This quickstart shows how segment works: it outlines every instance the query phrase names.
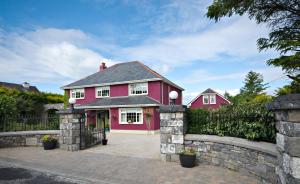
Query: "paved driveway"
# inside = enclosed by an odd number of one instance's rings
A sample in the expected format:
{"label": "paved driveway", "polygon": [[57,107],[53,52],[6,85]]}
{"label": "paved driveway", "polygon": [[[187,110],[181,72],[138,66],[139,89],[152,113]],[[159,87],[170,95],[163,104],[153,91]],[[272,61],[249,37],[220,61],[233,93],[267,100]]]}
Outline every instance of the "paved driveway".
{"label": "paved driveway", "polygon": [[125,134],[121,134],[111,133],[107,135],[108,141],[108,145],[106,146],[99,145],[88,149],[84,150],[84,152],[88,152],[118,156],[135,157],[139,158],[160,159],[160,135],[141,135]]}
{"label": "paved driveway", "polygon": [[189,169],[183,168],[177,163],[164,163],[157,159],[137,157],[132,156],[135,154],[130,154],[130,156],[120,156],[124,153],[110,152],[106,153],[100,148],[75,152],[69,152],[58,149],[45,151],[40,147],[19,147],[17,148],[8,148],[0,149],[0,166],[3,168],[9,168],[13,167],[20,168],[24,168],[44,173],[48,176],[59,176],[64,180],[79,183],[119,184],[183,184],[227,184],[258,184],[259,182],[254,178],[219,167],[204,165],[200,165]]}

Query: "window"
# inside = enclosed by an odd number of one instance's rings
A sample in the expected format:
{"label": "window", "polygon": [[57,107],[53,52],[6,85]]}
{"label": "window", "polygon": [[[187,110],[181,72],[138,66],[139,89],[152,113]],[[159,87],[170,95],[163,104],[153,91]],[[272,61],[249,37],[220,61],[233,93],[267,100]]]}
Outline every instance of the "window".
{"label": "window", "polygon": [[96,98],[107,97],[111,96],[110,95],[110,87],[108,86],[104,86],[106,87],[100,87],[96,88]]}
{"label": "window", "polygon": [[203,95],[203,104],[216,104],[216,95],[214,94],[210,94],[212,95]]}
{"label": "window", "polygon": [[143,124],[143,115],[142,111],[144,111],[140,108],[121,108],[123,109],[119,109],[119,124]]}
{"label": "window", "polygon": [[209,104],[209,95],[203,95],[203,104]]}
{"label": "window", "polygon": [[216,95],[210,95],[210,104],[216,104]]}
{"label": "window", "polygon": [[129,91],[130,95],[138,95],[147,94],[148,92],[148,83],[138,83],[134,84],[129,84]]}
{"label": "window", "polygon": [[77,99],[84,99],[85,94],[84,93],[84,89],[83,88],[81,89],[72,89],[71,92],[71,97]]}

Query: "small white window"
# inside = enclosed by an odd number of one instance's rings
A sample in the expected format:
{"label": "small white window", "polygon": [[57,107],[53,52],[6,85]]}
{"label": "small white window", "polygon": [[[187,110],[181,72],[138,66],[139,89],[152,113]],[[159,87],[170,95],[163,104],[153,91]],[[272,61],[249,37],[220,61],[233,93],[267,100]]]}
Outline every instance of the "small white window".
{"label": "small white window", "polygon": [[110,95],[110,87],[108,86],[104,86],[106,87],[97,87],[96,90],[96,98],[109,97]]}
{"label": "small white window", "polygon": [[209,104],[209,95],[203,95],[203,104]]}
{"label": "small white window", "polygon": [[69,95],[73,98],[78,99],[84,99],[85,96],[84,92],[84,88],[80,88],[82,89],[73,89],[70,91],[71,95]]}
{"label": "small white window", "polygon": [[210,104],[216,104],[216,95],[210,95]]}
{"label": "small white window", "polygon": [[148,94],[148,83],[136,83],[134,84],[129,84],[129,91],[130,95],[139,95]]}
{"label": "small white window", "polygon": [[119,124],[143,124],[143,110],[140,108],[123,108],[119,109]]}

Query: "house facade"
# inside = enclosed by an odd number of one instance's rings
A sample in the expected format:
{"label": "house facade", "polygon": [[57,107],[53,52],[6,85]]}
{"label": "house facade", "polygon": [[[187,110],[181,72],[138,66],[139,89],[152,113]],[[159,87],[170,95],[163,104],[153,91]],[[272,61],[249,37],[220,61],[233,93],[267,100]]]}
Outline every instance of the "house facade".
{"label": "house facade", "polygon": [[215,91],[209,88],[208,89],[204,91],[201,93],[188,104],[188,107],[194,109],[200,108],[207,109],[217,109],[224,105],[228,105],[232,103],[227,99]]}
{"label": "house facade", "polygon": [[111,132],[124,133],[154,133],[160,130],[160,120],[158,110],[159,106],[163,105],[167,105],[170,103],[169,94],[170,91],[178,91],[178,97],[175,102],[178,106],[182,104],[182,91],[183,89],[138,61],[133,62],[121,63],[107,68],[103,62],[99,68],[99,71],[91,75],[72,83],[62,87],[69,96],[76,99],[75,108],[78,109],[84,109],[87,117],[86,121],[87,125],[93,125],[96,127],[100,127],[104,118],[105,120],[106,126],[109,127]]}

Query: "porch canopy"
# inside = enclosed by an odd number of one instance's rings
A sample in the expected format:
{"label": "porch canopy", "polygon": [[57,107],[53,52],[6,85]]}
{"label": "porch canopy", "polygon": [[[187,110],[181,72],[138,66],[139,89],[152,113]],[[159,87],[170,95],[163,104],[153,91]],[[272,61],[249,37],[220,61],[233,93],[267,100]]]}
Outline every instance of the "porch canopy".
{"label": "porch canopy", "polygon": [[147,96],[141,95],[139,96],[134,96],[118,97],[114,97],[97,99],[94,101],[93,102],[82,105],[77,106],[74,108],[79,109],[92,109],[107,108],[126,107],[143,107],[156,106],[160,106],[161,104],[157,101]]}

